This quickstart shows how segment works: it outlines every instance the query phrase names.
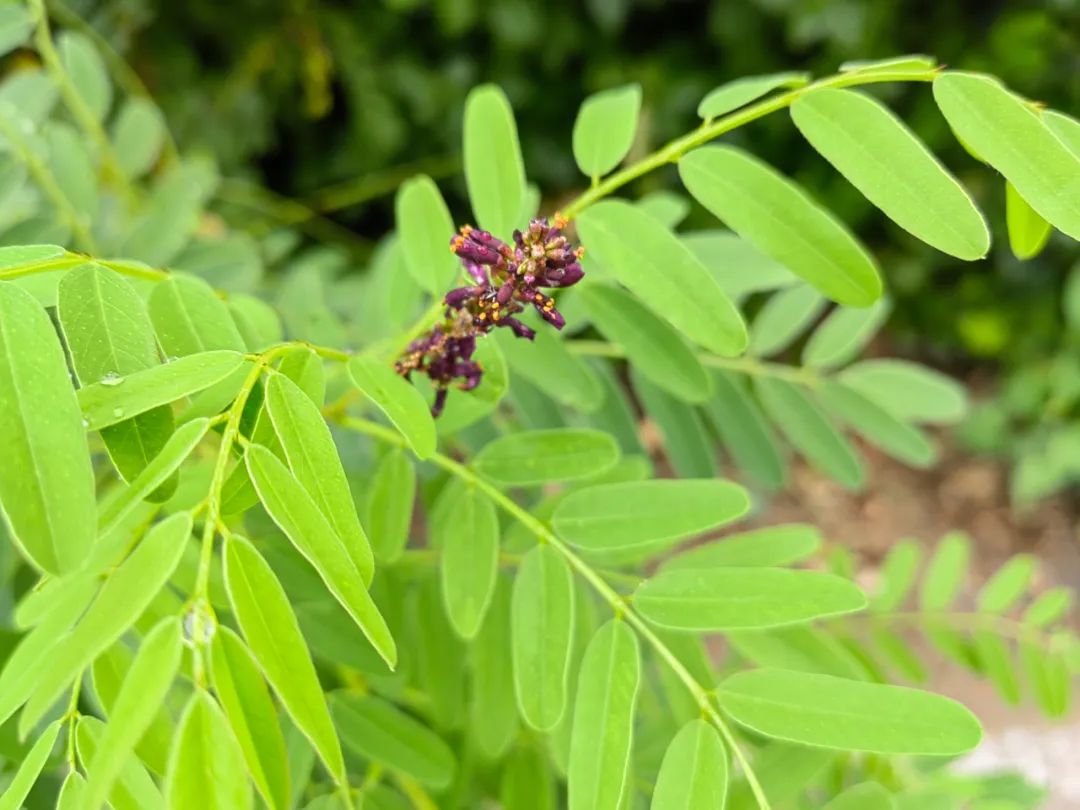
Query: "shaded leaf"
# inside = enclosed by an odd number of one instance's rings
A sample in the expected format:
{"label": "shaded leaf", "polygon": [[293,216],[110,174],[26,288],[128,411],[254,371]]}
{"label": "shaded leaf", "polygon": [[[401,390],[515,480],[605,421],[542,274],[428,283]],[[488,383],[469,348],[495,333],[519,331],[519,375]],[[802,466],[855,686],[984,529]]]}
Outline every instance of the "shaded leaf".
{"label": "shaded leaf", "polygon": [[469,487],[455,504],[453,517],[444,525],[438,528],[441,552],[441,580],[444,603],[452,626],[463,639],[471,640],[479,630],[494,594],[499,554],[499,526],[494,504],[474,487]]}
{"label": "shaded leaf", "polygon": [[511,486],[529,486],[558,481],[567,481],[590,477],[611,467],[618,460],[619,451],[614,441],[608,434],[593,430],[568,428],[525,432],[502,436],[487,444],[474,459],[472,466],[476,472],[501,484]]}
{"label": "shaded leaf", "polygon": [[908,361],[891,359],[861,361],[840,373],[840,380],[879,404],[899,419],[918,423],[953,424],[963,419],[968,410],[967,397],[962,386],[941,373]]}

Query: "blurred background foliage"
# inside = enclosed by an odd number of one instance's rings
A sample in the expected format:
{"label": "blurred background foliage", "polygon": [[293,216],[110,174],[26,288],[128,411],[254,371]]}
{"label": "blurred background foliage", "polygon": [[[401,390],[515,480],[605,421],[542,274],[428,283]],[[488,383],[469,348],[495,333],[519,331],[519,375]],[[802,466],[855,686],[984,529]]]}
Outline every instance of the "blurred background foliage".
{"label": "blurred background foliage", "polygon": [[[501,84],[514,103],[528,174],[545,192],[545,211],[582,187],[569,150],[574,114],[582,98],[597,90],[634,81],[644,87],[644,124],[632,157],[696,126],[695,106],[711,88],[736,77],[791,69],[828,75],[846,60],[924,51],[950,67],[993,72],[1019,93],[1075,115],[1080,105],[1080,4],[1073,0],[1040,2],[899,0],[885,3],[854,0],[550,0],[375,0],[319,3],[312,0],[66,0],[47,4],[61,26],[90,29],[115,51],[118,81],[144,85],[162,107],[182,153],[209,152],[226,180],[217,188],[216,211],[246,229],[304,222],[307,234],[365,256],[374,240],[393,225],[393,192],[402,179],[422,170],[439,180],[457,218],[468,219],[458,151],[464,95],[478,82]],[[793,125],[780,115],[741,131],[738,139],[811,190],[877,250],[896,304],[882,351],[925,359],[973,383],[982,403],[960,434],[969,449],[1007,454],[1018,462],[1012,483],[1016,500],[1036,498],[1080,477],[1080,283],[1066,284],[1077,257],[1076,243],[1057,233],[1037,258],[1021,263],[1010,252],[1004,232],[1004,186],[955,144],[926,87],[892,84],[879,91],[971,189],[991,221],[997,240],[988,261],[970,266],[933,251],[887,222],[800,139]],[[650,174],[633,190],[640,194],[677,185],[673,170]],[[695,210],[687,225],[708,227],[709,217]]]}

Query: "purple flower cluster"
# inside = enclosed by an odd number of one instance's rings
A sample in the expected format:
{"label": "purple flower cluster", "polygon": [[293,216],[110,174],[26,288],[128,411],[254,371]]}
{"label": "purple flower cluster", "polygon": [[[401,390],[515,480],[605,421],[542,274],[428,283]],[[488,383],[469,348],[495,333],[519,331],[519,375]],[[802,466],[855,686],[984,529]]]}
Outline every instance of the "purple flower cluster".
{"label": "purple flower cluster", "polygon": [[427,374],[437,391],[432,413],[437,417],[444,407],[449,387],[458,379],[460,390],[471,390],[479,384],[483,370],[472,358],[478,338],[498,327],[507,327],[518,337],[533,340],[535,331],[515,317],[531,305],[543,319],[557,329],[563,329],[565,320],[555,307],[555,300],[540,290],[567,287],[578,282],[584,275],[580,262],[582,248],[573,249],[562,232],[567,222],[556,214],[553,221],[534,219],[525,232],[515,230],[513,247],[484,231],[465,226],[450,242],[450,250],[461,258],[464,269],[474,284],[449,291],[443,299],[447,307],[443,321],[432,328],[428,334],[412,342],[395,364],[396,371],[408,379],[415,370]]}

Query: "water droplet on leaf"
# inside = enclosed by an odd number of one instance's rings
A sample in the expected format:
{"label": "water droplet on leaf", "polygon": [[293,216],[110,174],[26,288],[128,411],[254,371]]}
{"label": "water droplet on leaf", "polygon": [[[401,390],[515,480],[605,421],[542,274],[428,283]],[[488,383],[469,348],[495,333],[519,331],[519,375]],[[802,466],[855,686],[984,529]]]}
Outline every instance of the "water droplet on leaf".
{"label": "water droplet on leaf", "polygon": [[116,386],[121,384],[124,382],[124,378],[115,372],[108,372],[100,381],[102,385],[111,386]]}
{"label": "water droplet on leaf", "polygon": [[112,413],[115,418],[119,418],[123,417],[124,413],[124,409],[119,407],[113,409]]}

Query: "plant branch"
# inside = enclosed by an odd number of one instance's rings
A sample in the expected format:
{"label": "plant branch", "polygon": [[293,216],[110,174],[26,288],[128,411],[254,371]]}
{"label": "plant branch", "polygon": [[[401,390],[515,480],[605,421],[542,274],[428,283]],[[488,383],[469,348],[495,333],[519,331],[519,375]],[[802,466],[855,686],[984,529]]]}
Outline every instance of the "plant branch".
{"label": "plant branch", "polygon": [[102,126],[79,93],[66,70],[53,42],[44,0],[28,0],[29,6],[36,18],[35,45],[48,71],[57,85],[67,107],[76,121],[89,139],[98,149],[104,179],[118,189],[130,200],[134,193],[119,163],[114,150]]}
{"label": "plant branch", "polygon": [[806,86],[773,96],[706,123],[697,129],[670,142],[644,158],[617,172],[584,192],[560,212],[565,217],[571,220],[588,207],[619,188],[653,170],[669,163],[675,163],[687,152],[739,127],[789,106],[797,99],[817,89],[847,87],[873,83],[905,81],[931,81],[939,74],[937,69],[922,71],[898,72],[886,71],[861,73],[855,72],[838,74],[812,83]]}
{"label": "plant branch", "polygon": [[394,192],[403,181],[416,174],[425,174],[434,179],[451,176],[460,170],[462,164],[460,155],[449,155],[420,160],[376,171],[326,187],[306,196],[303,203],[314,212],[328,213],[352,207]]}
{"label": "plant branch", "polygon": [[[666,663],[693,696],[702,714],[718,729],[739,764],[761,810],[769,810],[768,800],[749,762],[741,750],[731,730],[712,703],[708,691],[702,686],[655,632],[634,611],[628,602],[613,589],[596,570],[574,552],[538,519],[494,486],[460,463],[440,453],[426,459],[479,489],[501,509],[533,533],[541,543],[545,543],[558,552],[575,571],[605,600],[615,613],[638,633]],[[395,431],[373,422],[352,417],[343,417],[338,421],[342,426],[404,448],[407,444]]]}

